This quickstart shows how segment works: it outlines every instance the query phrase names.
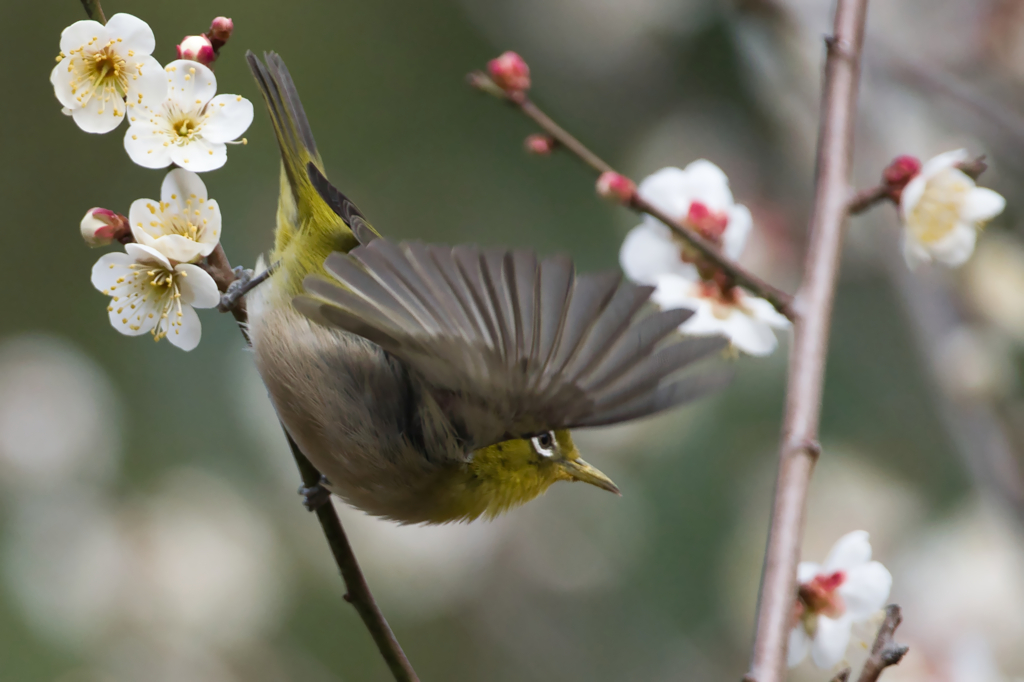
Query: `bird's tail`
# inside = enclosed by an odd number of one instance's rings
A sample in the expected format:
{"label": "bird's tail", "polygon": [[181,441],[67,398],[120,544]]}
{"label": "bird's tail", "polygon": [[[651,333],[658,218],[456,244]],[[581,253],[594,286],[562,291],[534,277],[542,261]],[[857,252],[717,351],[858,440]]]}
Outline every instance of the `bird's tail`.
{"label": "bird's tail", "polygon": [[323,260],[333,251],[348,251],[358,243],[349,226],[320,196],[310,180],[310,172],[324,178],[323,162],[317,150],[310,126],[294,83],[284,62],[275,52],[264,53],[264,64],[251,51],[246,57],[268,110],[281,153],[280,192],[273,259],[282,261],[282,269],[298,282],[308,273],[321,271]]}

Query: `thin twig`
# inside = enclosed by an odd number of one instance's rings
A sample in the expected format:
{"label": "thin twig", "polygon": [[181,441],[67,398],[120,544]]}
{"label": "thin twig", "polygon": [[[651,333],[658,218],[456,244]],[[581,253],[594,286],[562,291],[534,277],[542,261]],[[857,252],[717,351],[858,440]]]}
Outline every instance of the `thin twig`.
{"label": "thin twig", "polygon": [[[635,193],[628,206],[633,210],[651,215],[662,222],[738,285],[767,300],[781,313],[793,321],[797,318],[792,305],[792,297],[787,293],[769,284],[723,254],[720,249],[684,224],[661,211]],[[532,120],[558,143],[558,147],[567,149],[597,173],[615,172],[611,165],[604,161],[541,110],[521,92],[504,92],[485,73],[473,72],[467,78],[468,83],[476,89],[502,98]]]}
{"label": "thin twig", "polygon": [[857,682],[876,682],[884,669],[899,663],[908,651],[909,647],[896,643],[893,638],[894,632],[903,620],[900,607],[895,604],[890,604],[886,609],[886,616],[879,630],[871,649],[870,655],[863,668]]}
{"label": "thin twig", "polygon": [[99,0],[81,0],[82,4],[89,19],[91,19],[105,25],[107,21]]}
{"label": "thin twig", "polygon": [[819,451],[817,442],[827,346],[847,205],[850,195],[849,182],[867,0],[837,0],[834,33],[828,40],[818,146],[816,185],[804,279],[796,298],[800,314],[794,326],[794,340],[790,357],[786,407],[783,420],[780,461],[763,572],[754,647],[749,677],[758,682],[780,682],[784,676],[787,643],[796,591],[796,571],[801,546],[808,486]]}
{"label": "thin twig", "polygon": [[831,680],[831,682],[848,682],[850,676],[852,672],[851,668],[847,666],[838,672]]}

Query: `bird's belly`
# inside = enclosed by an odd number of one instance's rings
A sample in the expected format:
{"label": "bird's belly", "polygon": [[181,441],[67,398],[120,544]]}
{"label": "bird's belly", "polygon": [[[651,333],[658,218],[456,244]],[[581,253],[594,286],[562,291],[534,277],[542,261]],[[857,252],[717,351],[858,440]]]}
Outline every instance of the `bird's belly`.
{"label": "bird's belly", "polygon": [[254,306],[250,314],[250,331],[256,363],[280,418],[304,454],[330,480],[330,488],[349,503],[369,513],[408,522],[424,521],[433,516],[430,490],[456,465],[449,461],[431,461],[406,435],[411,414],[409,388],[403,368],[375,345],[359,337],[313,324],[289,306],[276,308]]}

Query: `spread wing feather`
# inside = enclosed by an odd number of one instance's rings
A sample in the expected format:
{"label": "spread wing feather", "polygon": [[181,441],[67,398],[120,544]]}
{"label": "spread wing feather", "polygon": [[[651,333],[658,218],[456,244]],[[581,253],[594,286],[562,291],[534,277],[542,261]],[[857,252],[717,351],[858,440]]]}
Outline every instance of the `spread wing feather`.
{"label": "spread wing feather", "polygon": [[307,294],[294,300],[297,309],[316,321],[366,337],[402,361],[443,399],[438,401],[472,448],[548,430],[609,424],[652,414],[709,392],[729,381],[728,371],[679,376],[680,370],[721,350],[727,343],[721,338],[684,339],[673,332],[692,313],[680,310],[640,314],[653,289],[630,284],[614,273],[576,276],[570,259],[560,255],[539,260],[527,250],[484,249],[465,245],[451,248],[375,238],[345,254],[333,253],[324,264],[337,283],[316,277],[306,278]]}

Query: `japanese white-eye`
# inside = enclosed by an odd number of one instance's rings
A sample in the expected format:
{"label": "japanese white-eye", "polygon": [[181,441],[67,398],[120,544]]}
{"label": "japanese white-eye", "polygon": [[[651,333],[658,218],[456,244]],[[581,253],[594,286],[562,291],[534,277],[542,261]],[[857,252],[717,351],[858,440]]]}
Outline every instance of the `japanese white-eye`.
{"label": "japanese white-eye", "polygon": [[327,477],[330,490],[358,509],[405,523],[438,523],[495,516],[540,494],[556,481],[581,481],[618,493],[613,481],[580,458],[568,429],[612,424],[655,413],[707,393],[728,381],[727,373],[716,371],[679,378],[677,371],[724,348],[720,338],[684,339],[674,331],[691,314],[685,309],[641,314],[652,289],[625,282],[617,272],[576,276],[571,261],[564,257],[537,258],[531,251],[391,242],[377,234],[354,205],[327,181],[305,113],[287,68],[275,53],[265,54],[265,65],[250,53],[247,57],[269,111],[282,155],[275,244],[269,261],[280,263],[270,279],[248,295],[250,333],[257,366],[283,424],[305,455]]}

